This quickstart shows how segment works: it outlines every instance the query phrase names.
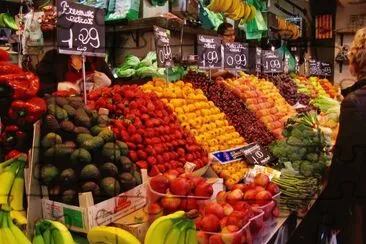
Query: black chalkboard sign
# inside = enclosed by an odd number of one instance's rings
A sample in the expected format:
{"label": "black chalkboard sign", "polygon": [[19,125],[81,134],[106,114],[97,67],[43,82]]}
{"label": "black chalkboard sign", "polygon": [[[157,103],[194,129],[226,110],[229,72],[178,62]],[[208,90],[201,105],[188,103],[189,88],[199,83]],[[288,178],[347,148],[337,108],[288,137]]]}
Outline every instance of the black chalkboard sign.
{"label": "black chalkboard sign", "polygon": [[330,64],[322,62],[321,63],[321,75],[324,76],[331,76],[332,74],[332,70]]}
{"label": "black chalkboard sign", "polygon": [[228,69],[245,70],[247,70],[248,62],[248,45],[243,43],[233,42],[235,43],[230,43],[224,44],[224,67]]}
{"label": "black chalkboard sign", "polygon": [[71,2],[64,0],[57,0],[57,47],[59,53],[68,54],[72,54],[90,56],[105,56],[105,28],[104,21],[105,11],[102,9],[95,8],[84,5]]}
{"label": "black chalkboard sign", "polygon": [[212,36],[200,35],[197,36],[198,48],[197,50],[198,54],[199,68],[204,69],[213,69],[222,68],[222,51],[221,38]]}
{"label": "black chalkboard sign", "polygon": [[272,51],[273,50],[263,50],[262,53],[262,61],[263,73],[282,73],[284,72],[284,68],[282,58],[280,53],[276,50]]}
{"label": "black chalkboard sign", "polygon": [[320,63],[313,59],[309,60],[309,72],[308,70],[309,76],[315,76],[319,75],[320,72],[319,67],[320,69],[319,65]]}
{"label": "black chalkboard sign", "polygon": [[155,44],[157,56],[158,63],[158,67],[161,67],[168,68],[173,66],[173,63],[172,50],[170,46],[170,41],[169,37],[170,37],[169,31],[163,28],[156,26],[154,26],[154,34]]}
{"label": "black chalkboard sign", "polygon": [[262,49],[258,47],[256,47],[256,53],[255,60],[256,64],[255,69],[256,73],[261,73],[262,59]]}
{"label": "black chalkboard sign", "polygon": [[265,165],[274,160],[273,156],[265,149],[263,148],[258,144],[256,143],[252,143],[250,144],[245,146],[241,151],[242,152],[244,157],[249,164],[256,165]]}

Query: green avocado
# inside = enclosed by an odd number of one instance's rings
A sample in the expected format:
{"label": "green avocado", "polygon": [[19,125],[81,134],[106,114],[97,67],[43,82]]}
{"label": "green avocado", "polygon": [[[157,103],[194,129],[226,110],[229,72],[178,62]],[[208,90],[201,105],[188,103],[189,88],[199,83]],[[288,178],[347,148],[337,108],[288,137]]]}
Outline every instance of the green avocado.
{"label": "green avocado", "polygon": [[114,134],[112,130],[108,128],[106,128],[102,130],[98,135],[99,137],[104,138],[102,139],[106,142],[111,142],[115,140],[115,138]]}
{"label": "green avocado", "polygon": [[90,153],[86,150],[82,148],[78,148],[80,149],[76,149],[72,154],[71,153],[70,160],[73,165],[83,165],[90,164],[92,160],[92,157]]}
{"label": "green avocado", "polygon": [[96,136],[104,129],[108,127],[100,125],[96,125],[92,127],[91,130],[90,130],[93,136]]}
{"label": "green avocado", "polygon": [[62,137],[57,134],[52,132],[47,134],[46,134],[43,138],[41,142],[42,147],[45,148],[49,148],[55,146],[57,144],[62,144]]}
{"label": "green avocado", "polygon": [[120,192],[120,185],[118,181],[115,178],[111,177],[106,177],[102,179],[100,186],[101,187],[104,194],[108,197],[113,197],[117,196]]}
{"label": "green avocado", "polygon": [[92,192],[93,196],[96,197],[100,197],[101,195],[101,191],[99,185],[92,181],[90,181],[83,183],[81,186],[81,191],[84,192]]}
{"label": "green avocado", "polygon": [[121,190],[124,192],[129,190],[133,188],[137,185],[137,182],[135,178],[131,173],[124,172],[119,175],[119,179],[121,184]]}
{"label": "green avocado", "polygon": [[117,166],[113,163],[109,162],[105,163],[100,167],[100,169],[101,173],[103,177],[109,177],[107,176],[113,177],[117,177],[118,175],[118,170]]}
{"label": "green avocado", "polygon": [[120,157],[121,156],[119,146],[112,142],[109,142],[105,144],[102,149],[102,155],[109,161],[116,162]]}
{"label": "green avocado", "polygon": [[101,137],[97,136],[95,137],[94,137],[85,141],[81,144],[81,147],[89,151],[92,151],[102,147],[104,143],[104,141]]}
{"label": "green avocado", "polygon": [[46,164],[42,166],[41,171],[41,179],[42,183],[48,186],[50,186],[54,184],[57,180],[59,175],[59,171],[54,165],[50,164]]}
{"label": "green avocado", "polygon": [[129,150],[127,144],[121,141],[116,141],[115,143],[119,146],[121,153],[121,155],[126,156],[128,155]]}
{"label": "green avocado", "polygon": [[76,203],[77,201],[77,194],[75,190],[69,189],[64,191],[63,192],[61,197],[61,201],[66,204],[70,204],[71,205]]}
{"label": "green avocado", "polygon": [[91,139],[94,137],[90,134],[84,133],[80,133],[82,134],[77,135],[76,140],[76,142],[80,145],[87,140]]}
{"label": "green avocado", "polygon": [[101,174],[98,168],[93,164],[89,164],[85,166],[84,166],[81,171],[80,174],[80,179],[84,181],[97,181],[100,179],[101,175]]}
{"label": "green avocado", "polygon": [[59,181],[62,186],[70,187],[77,182],[77,176],[75,170],[71,168],[69,168],[64,170],[60,173]]}

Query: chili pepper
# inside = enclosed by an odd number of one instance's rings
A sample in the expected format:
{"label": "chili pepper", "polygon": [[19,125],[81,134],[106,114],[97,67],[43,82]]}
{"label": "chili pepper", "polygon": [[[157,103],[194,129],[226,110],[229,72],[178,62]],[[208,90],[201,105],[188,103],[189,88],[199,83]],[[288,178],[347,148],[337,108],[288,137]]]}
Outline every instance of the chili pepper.
{"label": "chili pepper", "polygon": [[23,152],[21,152],[17,150],[14,149],[12,150],[8,153],[6,154],[5,159],[6,160],[8,160],[17,156],[22,153]]}
{"label": "chili pepper", "polygon": [[17,125],[9,125],[5,127],[4,130],[0,136],[0,140],[6,149],[13,149],[18,148],[16,149],[22,148],[26,135]]}
{"label": "chili pepper", "polygon": [[32,124],[38,120],[46,111],[47,109],[45,100],[41,98],[37,97],[33,97],[33,98],[26,100],[27,101],[17,100],[13,101],[8,112],[8,116],[15,121],[18,125],[23,126],[27,124]]}
{"label": "chili pepper", "polygon": [[23,72],[25,73],[16,74],[0,75],[0,87],[10,87],[12,90],[13,94],[11,95],[12,99],[27,99],[35,96],[37,93],[39,89],[40,84],[39,83],[39,79],[37,76],[30,72]]}

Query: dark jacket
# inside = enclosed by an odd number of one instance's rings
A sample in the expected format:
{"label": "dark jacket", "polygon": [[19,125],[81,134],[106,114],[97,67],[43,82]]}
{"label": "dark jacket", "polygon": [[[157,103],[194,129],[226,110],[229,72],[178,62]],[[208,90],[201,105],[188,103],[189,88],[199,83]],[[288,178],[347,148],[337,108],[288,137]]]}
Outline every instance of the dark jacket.
{"label": "dark jacket", "polygon": [[[69,55],[59,54],[56,49],[54,49],[47,52],[46,53],[41,61],[36,68],[36,72],[40,79],[41,84],[39,94],[41,96],[46,93],[51,93],[57,90],[57,83],[65,81],[65,77],[68,70]],[[113,81],[114,77],[107,64],[103,58],[99,58],[93,57],[91,58],[87,57],[86,64],[86,71],[93,70],[101,72],[105,74]]]}

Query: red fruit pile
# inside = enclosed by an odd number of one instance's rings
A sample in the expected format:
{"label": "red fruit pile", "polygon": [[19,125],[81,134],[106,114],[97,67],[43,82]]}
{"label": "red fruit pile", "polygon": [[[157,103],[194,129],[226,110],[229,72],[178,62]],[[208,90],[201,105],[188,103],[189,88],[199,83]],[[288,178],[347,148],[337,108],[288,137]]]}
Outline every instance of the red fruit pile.
{"label": "red fruit pile", "polygon": [[[251,234],[248,228],[242,229],[249,223],[250,219],[254,217],[254,213],[250,205],[243,201],[239,201],[235,205],[231,205],[228,203],[221,203],[223,204],[212,202],[208,203],[200,212],[200,217],[194,222],[198,231],[197,233],[198,243],[227,243],[232,244],[251,243]],[[218,234],[211,234],[216,233]]]}
{"label": "red fruit pile", "polygon": [[162,175],[158,175],[151,178],[150,183],[150,187],[152,191],[149,192],[149,205],[154,204],[154,205],[159,204],[163,208],[165,213],[169,213],[174,212],[178,210],[182,210],[187,211],[194,209],[198,209],[197,200],[206,200],[210,198],[213,193],[213,189],[212,185],[208,183],[205,179],[199,176],[194,175],[190,173],[186,173],[179,175],[179,172],[175,170],[169,170]]}
{"label": "red fruit pile", "polygon": [[206,165],[208,161],[208,154],[197,143],[194,137],[187,131],[180,127],[180,123],[170,109],[153,93],[149,93],[143,92],[137,85],[129,86],[117,86],[99,89],[89,93],[90,106],[96,109],[103,108],[109,109],[110,117],[114,119],[112,128],[118,138],[126,142],[129,148],[129,156],[140,168],[149,170],[149,175],[154,176],[172,169],[176,169],[181,173],[185,172],[183,169],[186,162],[191,162],[195,164],[197,169]]}
{"label": "red fruit pile", "polygon": [[231,125],[233,125],[238,133],[245,138],[248,143],[257,142],[264,146],[269,145],[275,138],[274,136],[266,127],[246,106],[240,97],[238,97],[223,84],[219,82],[210,82],[206,76],[202,74],[197,74],[190,71],[184,80],[191,83],[196,88],[202,89],[208,99],[214,102],[214,103],[221,111],[225,113]]}

